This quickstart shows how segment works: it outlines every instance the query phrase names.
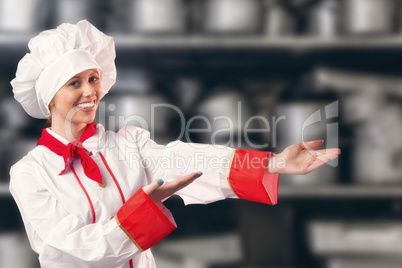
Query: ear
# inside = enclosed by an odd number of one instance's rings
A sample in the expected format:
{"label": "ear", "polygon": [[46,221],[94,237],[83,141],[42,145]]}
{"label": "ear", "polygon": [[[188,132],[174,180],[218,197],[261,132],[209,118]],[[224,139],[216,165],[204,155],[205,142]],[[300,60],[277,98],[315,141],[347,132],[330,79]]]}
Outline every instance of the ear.
{"label": "ear", "polygon": [[52,113],[52,111],[55,106],[54,102],[53,101],[53,100],[49,103],[48,108],[50,112],[51,115]]}

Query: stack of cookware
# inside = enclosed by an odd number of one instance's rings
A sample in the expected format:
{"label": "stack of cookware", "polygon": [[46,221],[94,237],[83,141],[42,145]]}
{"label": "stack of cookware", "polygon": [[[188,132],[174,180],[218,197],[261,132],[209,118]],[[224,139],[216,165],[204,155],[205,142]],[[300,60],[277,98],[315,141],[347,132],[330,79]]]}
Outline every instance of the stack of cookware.
{"label": "stack of cookware", "polygon": [[261,12],[259,0],[208,0],[204,1],[194,0],[190,1],[176,0],[121,0],[116,2],[114,9],[120,18],[125,16],[125,21],[119,24],[129,24],[128,30],[137,34],[154,35],[175,35],[188,33],[194,31],[212,34],[224,34],[255,33],[260,25],[260,14]]}
{"label": "stack of cookware", "polygon": [[[344,35],[354,36],[375,35],[388,35],[397,32],[401,27],[400,3],[396,0],[347,0],[343,1],[333,0],[192,0],[188,1],[180,0],[119,0],[113,2],[113,15],[120,20],[120,24],[111,25],[111,31],[123,28],[132,33],[150,35],[181,35],[188,34],[221,35],[256,35],[272,37],[295,35],[307,35],[328,38],[332,38]],[[78,1],[83,5],[87,1]],[[83,12],[86,8],[81,8],[79,12]],[[58,0],[62,2],[68,0]]]}
{"label": "stack of cookware", "polygon": [[339,93],[342,99],[341,105],[341,109],[345,123],[353,128],[352,145],[353,156],[352,165],[353,167],[351,172],[354,182],[367,184],[402,183],[402,127],[401,90],[402,80],[397,77],[375,75],[367,73],[360,73],[327,68],[318,68],[315,73],[317,86],[322,89],[332,89]]}
{"label": "stack of cookware", "polygon": [[307,35],[328,38],[343,36],[391,35],[401,31],[401,4],[399,0],[346,0],[342,1],[334,0],[163,0],[125,0],[105,1],[83,0],[58,0],[54,1],[44,0],[2,0],[0,4],[0,31],[7,32],[34,32],[48,27],[49,21],[56,25],[65,22],[75,23],[83,18],[95,23],[99,28],[106,24],[110,32],[123,32],[147,35],[179,35],[192,34],[215,35],[255,35],[271,37],[277,37],[293,35]]}

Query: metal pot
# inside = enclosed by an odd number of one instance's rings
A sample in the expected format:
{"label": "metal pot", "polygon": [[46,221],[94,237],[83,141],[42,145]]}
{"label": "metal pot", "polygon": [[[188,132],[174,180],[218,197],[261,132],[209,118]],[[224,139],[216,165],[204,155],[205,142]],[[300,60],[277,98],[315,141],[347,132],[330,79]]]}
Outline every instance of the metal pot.
{"label": "metal pot", "polygon": [[134,0],[132,7],[132,20],[131,24],[133,32],[144,34],[176,34],[184,32],[186,23],[185,22],[185,7],[182,0]]}
{"label": "metal pot", "polygon": [[[274,112],[275,116],[276,125],[271,127],[272,135],[272,145],[278,153],[282,152],[287,146],[300,142],[320,139],[325,140],[327,147],[333,147],[337,146],[337,132],[327,130],[328,126],[326,120],[320,116],[325,107],[326,112],[331,109],[326,103],[310,101],[312,102],[295,102],[284,104],[277,106]],[[312,172],[305,175],[301,175],[283,174],[280,183],[286,185],[296,185],[329,184],[335,182],[337,175],[336,161],[333,160],[332,165],[327,164]]]}
{"label": "metal pot", "polygon": [[320,2],[310,10],[308,21],[308,32],[310,35],[324,37],[336,37],[339,33],[339,12],[340,6],[338,0],[324,0]]}
{"label": "metal pot", "polygon": [[266,9],[264,17],[264,21],[263,25],[265,34],[268,36],[286,36],[295,34],[296,30],[296,24],[294,16],[283,6],[281,5],[280,1],[274,0],[266,0],[265,3],[265,9]]}
{"label": "metal pot", "polygon": [[391,148],[388,146],[378,146],[357,145],[354,149],[353,155],[355,166],[353,172],[353,177],[356,183],[371,184],[397,184],[402,182],[402,147]]}
{"label": "metal pot", "polygon": [[245,132],[245,128],[250,129],[260,129],[259,124],[257,127],[258,120],[249,120],[253,114],[247,98],[236,90],[229,87],[218,87],[215,91],[215,93],[209,96],[197,107],[196,111],[200,120],[195,120],[190,126],[195,129],[201,129],[204,131],[198,131],[196,139],[199,139],[199,142],[217,144],[246,149],[253,149],[254,144],[261,145],[256,142],[255,134]]}
{"label": "metal pot", "polygon": [[308,223],[307,228],[307,234],[309,247],[313,254],[320,256],[345,257],[345,258],[354,256],[355,266],[341,266],[336,265],[329,267],[368,267],[372,268],[376,267],[400,267],[400,258],[398,266],[382,266],[380,262],[373,266],[368,262],[364,265],[359,266],[358,261],[366,260],[375,257],[370,261],[379,260],[378,258],[387,258],[393,260],[392,256],[399,256],[402,252],[400,245],[400,241],[402,238],[402,226],[400,221],[374,219],[368,220],[322,220],[316,219]]}
{"label": "metal pot", "polygon": [[395,2],[394,0],[349,0],[343,1],[344,5],[344,16],[345,14],[344,23],[345,21],[344,28],[346,33],[354,35],[367,35],[390,34],[394,30]]}
{"label": "metal pot", "polygon": [[244,34],[255,33],[258,31],[260,20],[260,4],[258,0],[206,0],[205,3],[204,10],[203,29],[206,33],[219,34]]}
{"label": "metal pot", "polygon": [[7,129],[18,131],[20,129],[28,127],[31,121],[31,119],[18,102],[11,98],[6,98],[0,101],[0,127]]}
{"label": "metal pot", "polygon": [[63,23],[76,23],[83,19],[89,19],[91,16],[91,12],[93,9],[92,0],[57,0],[55,3],[55,21],[56,25]]}
{"label": "metal pot", "polygon": [[362,122],[355,127],[356,133],[353,155],[354,164],[353,177],[356,182],[373,184],[384,183],[402,183],[402,121],[400,117],[402,110],[400,107],[389,105],[380,110],[376,110],[372,117]]}
{"label": "metal pot", "polygon": [[[126,126],[135,126],[143,128],[151,132],[152,136],[158,142],[171,141],[174,132],[170,124],[179,114],[165,98],[158,93],[140,95],[136,94],[109,94],[104,97],[98,109],[99,116],[98,120],[110,130],[117,131]],[[157,107],[152,105],[158,105]]]}
{"label": "metal pot", "polygon": [[13,32],[31,32],[35,31],[44,27],[45,17],[48,10],[48,5],[45,0],[2,0],[0,3],[0,31]]}

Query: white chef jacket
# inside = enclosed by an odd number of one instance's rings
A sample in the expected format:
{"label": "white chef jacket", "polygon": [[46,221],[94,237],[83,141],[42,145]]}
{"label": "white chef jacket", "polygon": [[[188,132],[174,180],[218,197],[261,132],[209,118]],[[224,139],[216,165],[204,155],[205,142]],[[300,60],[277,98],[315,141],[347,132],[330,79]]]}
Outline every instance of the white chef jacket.
{"label": "white chef jacket", "polygon": [[[85,175],[79,160],[71,160],[72,168],[62,175],[58,175],[65,166],[63,157],[57,155],[44,146],[37,146],[10,169],[10,190],[19,208],[31,246],[38,255],[42,267],[130,267],[128,260],[132,259],[134,267],[148,268],[155,267],[155,262],[150,250],[141,251],[127,236],[112,218],[123,204],[122,198],[113,176],[117,180],[125,200],[129,199],[139,189],[157,179],[172,180],[192,172],[202,171],[203,175],[187,187],[178,192],[186,204],[199,203],[208,203],[227,198],[238,198],[227,181],[230,164],[234,149],[222,146],[194,144],[177,141],[161,146],[152,141],[148,131],[132,126],[122,128],[119,132],[105,131],[102,125],[97,124],[95,133],[82,144],[99,168],[106,186],[102,187]],[[48,129],[50,134],[66,145],[70,142]],[[89,198],[95,211],[90,211]]]}

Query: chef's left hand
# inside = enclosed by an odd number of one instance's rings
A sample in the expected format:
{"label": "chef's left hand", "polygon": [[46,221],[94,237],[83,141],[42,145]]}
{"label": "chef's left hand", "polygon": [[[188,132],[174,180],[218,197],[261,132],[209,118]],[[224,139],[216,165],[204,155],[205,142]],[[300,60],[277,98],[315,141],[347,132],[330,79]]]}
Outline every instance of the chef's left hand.
{"label": "chef's left hand", "polygon": [[167,198],[174,194],[181,189],[186,187],[203,174],[202,172],[195,172],[182,177],[176,179],[170,182],[165,183],[162,179],[153,181],[152,183],[143,187],[143,191],[155,202],[162,201]]}
{"label": "chef's left hand", "polygon": [[268,165],[265,172],[272,173],[297,174],[306,174],[322,166],[328,162],[338,157],[341,152],[339,148],[335,148],[318,150],[307,150],[309,149],[317,147],[323,144],[324,140],[312,140],[314,141],[302,142],[288,146],[283,152],[274,156],[269,159]]}

